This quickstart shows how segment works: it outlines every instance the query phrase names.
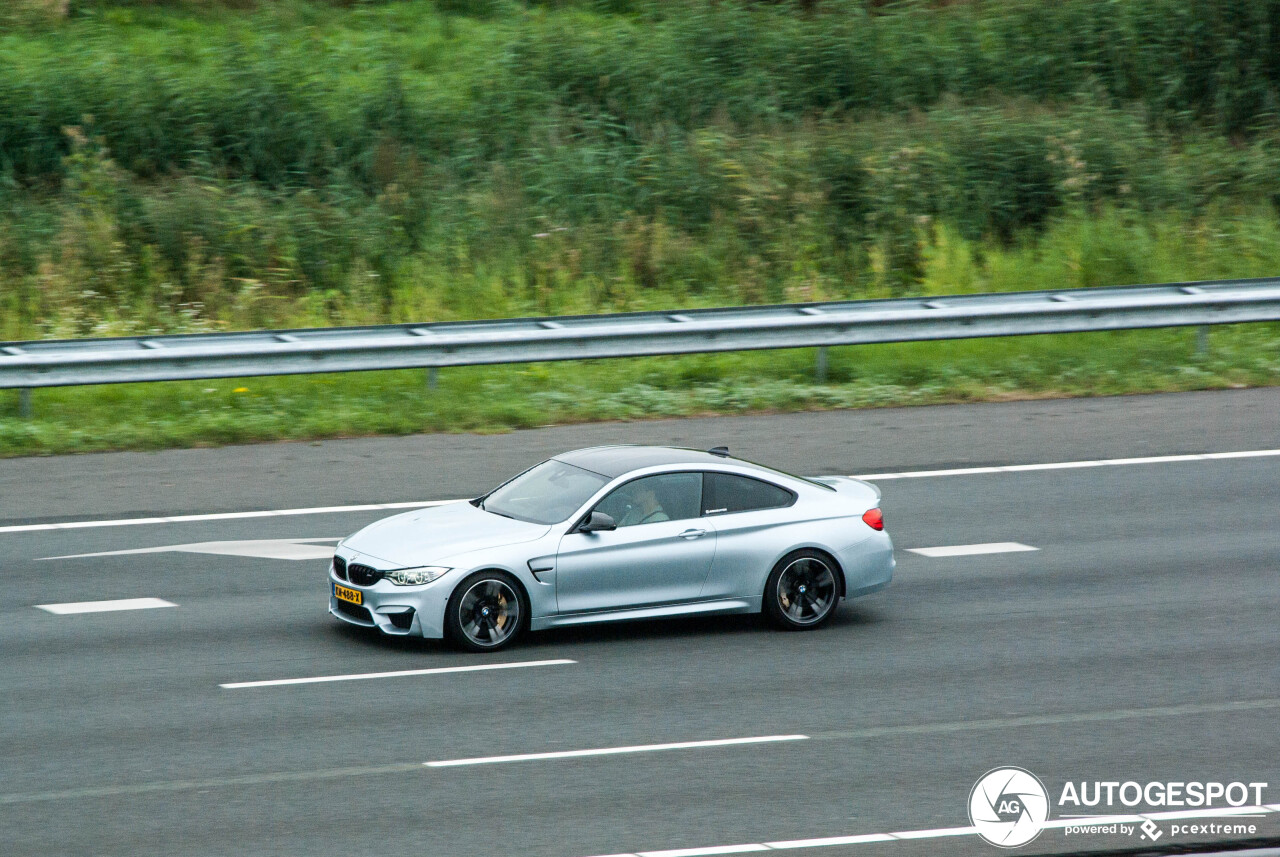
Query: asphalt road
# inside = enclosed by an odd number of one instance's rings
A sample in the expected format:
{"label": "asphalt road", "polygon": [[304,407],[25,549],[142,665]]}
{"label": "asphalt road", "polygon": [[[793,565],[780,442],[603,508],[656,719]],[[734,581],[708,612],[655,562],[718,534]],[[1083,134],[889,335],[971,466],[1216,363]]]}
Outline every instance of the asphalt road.
{"label": "asphalt road", "polygon": [[[469,495],[552,451],[609,440],[729,445],[742,454],[806,474],[882,472],[1280,448],[1280,390],[565,427],[491,437],[447,436],[0,462],[0,657],[0,852],[17,855],[396,854],[570,857],[726,846],[967,826],[969,789],[990,768],[1015,764],[1038,774],[1055,802],[1066,781],[1266,781],[1265,803],[1280,804],[1280,579],[1280,456],[881,480],[887,522],[900,550],[897,580],[887,591],[844,605],[833,625],[812,634],[776,633],[749,616],[550,631],[498,656],[459,654],[432,642],[389,640],[343,626],[326,614],[325,562],[163,551],[65,559],[50,557],[221,541],[337,538],[388,512],[372,511],[20,531],[22,523],[436,499]],[[805,740],[459,767],[424,767],[427,761],[792,734]],[[800,855],[998,854],[973,835],[790,850]],[[550,660],[572,663],[229,690],[226,683]],[[54,616],[35,605],[146,597],[168,600],[175,608]],[[1023,854],[1138,846],[1137,836],[1068,837],[1048,829]],[[929,558],[906,549],[1014,541],[1036,551]],[[1256,837],[1280,837],[1280,813],[1254,819]],[[1160,841],[1210,842],[1223,836],[1178,834],[1164,824]]]}

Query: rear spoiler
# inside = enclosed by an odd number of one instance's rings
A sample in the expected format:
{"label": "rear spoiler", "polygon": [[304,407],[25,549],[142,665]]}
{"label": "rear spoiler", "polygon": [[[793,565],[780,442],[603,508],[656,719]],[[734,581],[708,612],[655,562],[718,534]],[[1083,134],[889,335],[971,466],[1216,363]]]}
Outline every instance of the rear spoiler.
{"label": "rear spoiler", "polygon": [[879,501],[882,497],[882,491],[875,484],[845,476],[825,476],[821,477],[813,477],[811,480],[832,487],[840,494],[860,494],[867,490],[874,492],[875,499]]}

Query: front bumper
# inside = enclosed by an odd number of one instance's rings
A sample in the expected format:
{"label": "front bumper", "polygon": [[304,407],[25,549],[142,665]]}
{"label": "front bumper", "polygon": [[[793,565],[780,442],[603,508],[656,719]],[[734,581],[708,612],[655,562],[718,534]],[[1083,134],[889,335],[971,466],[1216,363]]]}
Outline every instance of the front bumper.
{"label": "front bumper", "polygon": [[[415,587],[397,586],[384,579],[371,586],[359,586],[337,578],[331,568],[329,574],[329,612],[337,618],[354,625],[377,628],[382,633],[395,636],[414,636],[436,639],[443,638],[443,621],[445,608],[452,586],[449,582],[455,573],[451,572],[431,583]],[[359,607],[340,600],[334,594],[335,584],[362,593],[362,603]]]}

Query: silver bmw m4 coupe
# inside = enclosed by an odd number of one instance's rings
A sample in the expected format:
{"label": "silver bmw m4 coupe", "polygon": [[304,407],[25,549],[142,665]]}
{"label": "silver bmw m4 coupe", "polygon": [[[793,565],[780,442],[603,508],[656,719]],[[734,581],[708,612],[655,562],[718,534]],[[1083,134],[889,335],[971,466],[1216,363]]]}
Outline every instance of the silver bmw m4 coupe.
{"label": "silver bmw m4 coupe", "polygon": [[892,543],[884,528],[877,487],[846,477],[801,478],[731,457],[723,446],[706,452],[667,447],[609,446],[570,451],[534,466],[481,497],[392,516],[362,529],[339,543],[329,572],[330,612],[339,619],[389,634],[448,639],[465,650],[493,651],[511,644],[526,631],[588,623],[702,614],[763,613],[777,626],[791,630],[814,629],[832,618],[840,599],[861,596],[887,586],[895,566]]}

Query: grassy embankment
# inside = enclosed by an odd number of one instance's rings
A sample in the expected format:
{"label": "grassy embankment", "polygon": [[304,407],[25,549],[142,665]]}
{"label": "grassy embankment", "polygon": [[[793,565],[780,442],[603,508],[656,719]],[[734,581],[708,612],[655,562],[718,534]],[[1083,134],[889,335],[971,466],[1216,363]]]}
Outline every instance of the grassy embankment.
{"label": "grassy embankment", "polygon": [[[907,7],[872,16],[855,3],[825,2],[812,17],[785,5],[589,3],[536,6],[412,2],[336,5],[296,1],[232,11],[213,3],[72,3],[66,18],[35,3],[0,39],[0,339],[445,319],[1074,286],[1273,274],[1280,269],[1280,150],[1275,111],[1280,70],[1268,4],[1067,2]],[[447,429],[489,430],[585,419],[1187,389],[1280,381],[1280,330],[1258,327],[1215,331],[1210,354],[1196,356],[1190,330],[835,349],[827,383],[813,384],[811,351],[442,371],[436,391],[416,372],[37,391],[35,419],[18,419],[15,394],[0,402],[0,455]]]}

